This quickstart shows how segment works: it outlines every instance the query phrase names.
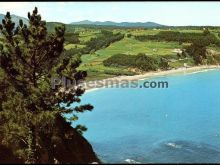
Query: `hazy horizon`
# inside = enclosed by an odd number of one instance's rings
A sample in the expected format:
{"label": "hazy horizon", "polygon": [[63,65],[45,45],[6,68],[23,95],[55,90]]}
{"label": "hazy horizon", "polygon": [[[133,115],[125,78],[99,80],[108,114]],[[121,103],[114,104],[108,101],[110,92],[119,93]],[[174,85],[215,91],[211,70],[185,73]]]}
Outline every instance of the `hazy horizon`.
{"label": "hazy horizon", "polygon": [[164,25],[173,26],[220,26],[220,18],[217,17],[220,16],[220,2],[45,2],[0,2],[1,7],[0,9],[0,13],[4,14],[9,11],[13,14],[27,18],[27,12],[32,11],[35,6],[38,7],[40,13],[43,19],[49,22],[60,22],[68,24],[68,23],[81,21],[86,20],[93,21],[102,21],[100,22],[108,21],[120,23],[121,22],[153,22]]}

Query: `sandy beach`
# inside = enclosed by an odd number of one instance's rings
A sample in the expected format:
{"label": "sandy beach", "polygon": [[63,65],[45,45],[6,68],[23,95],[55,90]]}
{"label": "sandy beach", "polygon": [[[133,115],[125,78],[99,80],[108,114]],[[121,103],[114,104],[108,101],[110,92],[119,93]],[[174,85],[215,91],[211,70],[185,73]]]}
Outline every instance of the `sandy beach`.
{"label": "sandy beach", "polygon": [[[122,81],[129,81],[142,80],[153,77],[157,76],[161,76],[174,74],[181,73],[189,73],[206,70],[215,69],[220,69],[220,66],[218,65],[201,65],[201,66],[185,67],[174,69],[162,71],[150,71],[145,73],[132,76],[119,76],[111,78],[103,79],[104,80],[99,80],[100,83],[100,81],[104,82],[111,81],[116,83],[114,83],[115,85],[118,81],[120,83]],[[86,92],[90,92],[95,90],[100,89],[100,88],[94,87],[88,87],[87,85],[85,86]],[[107,87],[106,86],[102,87],[101,88],[103,88]]]}

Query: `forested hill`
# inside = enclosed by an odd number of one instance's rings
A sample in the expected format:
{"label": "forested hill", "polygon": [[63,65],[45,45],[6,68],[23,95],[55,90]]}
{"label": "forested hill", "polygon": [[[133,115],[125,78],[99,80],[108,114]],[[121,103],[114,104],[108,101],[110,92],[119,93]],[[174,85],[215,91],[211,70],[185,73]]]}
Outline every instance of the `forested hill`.
{"label": "forested hill", "polygon": [[[159,28],[168,27],[164,25],[163,25],[153,22],[122,22],[120,23],[108,21],[102,22],[98,21],[92,22],[94,21],[83,20],[85,21],[73,22],[69,24],[66,24],[67,29],[70,31],[72,31],[76,26],[95,27],[99,26],[111,27],[115,27],[115,26],[123,28],[124,27],[129,27],[133,28],[137,27],[150,28]],[[11,15],[13,23],[14,21],[17,27],[19,23],[20,18],[22,20],[24,24],[28,24],[28,19],[20,16],[15,15]],[[47,25],[49,31],[51,31],[55,26],[59,24],[64,24],[60,22],[48,22]],[[4,14],[0,14],[0,22],[1,24],[2,20],[5,16]]]}
{"label": "forested hill", "polygon": [[[22,20],[24,24],[28,24],[28,19],[20,16],[14,15],[12,13],[11,18],[12,16],[12,21],[15,22],[15,25],[18,25],[19,23],[20,18]],[[0,14],[0,22],[1,24],[2,20],[5,16],[4,14]]]}
{"label": "forested hill", "polygon": [[155,27],[165,27],[165,25],[163,25],[153,22],[120,22],[120,23],[109,21],[99,22],[101,21],[95,21],[95,22],[87,20],[83,20],[85,21],[73,22],[70,24],[79,25],[94,25],[109,26],[113,26],[128,27],[145,27],[149,28],[152,27],[150,28]]}

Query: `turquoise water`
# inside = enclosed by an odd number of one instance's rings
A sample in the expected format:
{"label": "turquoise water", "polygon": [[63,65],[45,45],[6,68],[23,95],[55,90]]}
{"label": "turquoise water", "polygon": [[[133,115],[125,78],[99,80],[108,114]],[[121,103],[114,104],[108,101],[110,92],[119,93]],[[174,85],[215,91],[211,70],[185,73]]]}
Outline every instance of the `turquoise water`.
{"label": "turquoise water", "polygon": [[83,103],[91,103],[95,107],[93,111],[84,113],[79,115],[80,119],[78,123],[86,125],[89,130],[83,134],[92,145],[96,153],[103,162],[110,163],[128,163],[130,159],[135,162],[148,163],[197,163],[201,162],[206,163],[220,163],[220,70],[214,70],[210,71],[202,72],[191,74],[182,74],[151,78],[151,80],[164,80],[169,82],[169,89],[100,89],[96,91],[86,93],[82,98]]}

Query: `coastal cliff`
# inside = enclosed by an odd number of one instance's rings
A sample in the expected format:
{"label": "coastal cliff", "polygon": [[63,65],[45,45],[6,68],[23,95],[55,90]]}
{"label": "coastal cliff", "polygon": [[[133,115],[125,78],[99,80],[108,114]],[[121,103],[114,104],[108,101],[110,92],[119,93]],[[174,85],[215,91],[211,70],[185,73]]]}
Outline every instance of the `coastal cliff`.
{"label": "coastal cliff", "polygon": [[[49,163],[51,164],[64,163],[79,164],[96,162],[98,163],[100,162],[88,141],[80,134],[73,128],[72,128],[70,124],[66,122],[64,118],[60,116],[58,116],[56,120],[56,124],[54,128],[54,133],[50,138],[50,140],[45,140],[49,138],[45,138],[44,144],[42,144],[39,148],[39,152],[38,156],[39,158],[37,163]],[[1,145],[0,146],[0,163],[24,163],[24,161],[20,159],[13,153],[14,149],[11,148],[13,147],[8,147]]]}

